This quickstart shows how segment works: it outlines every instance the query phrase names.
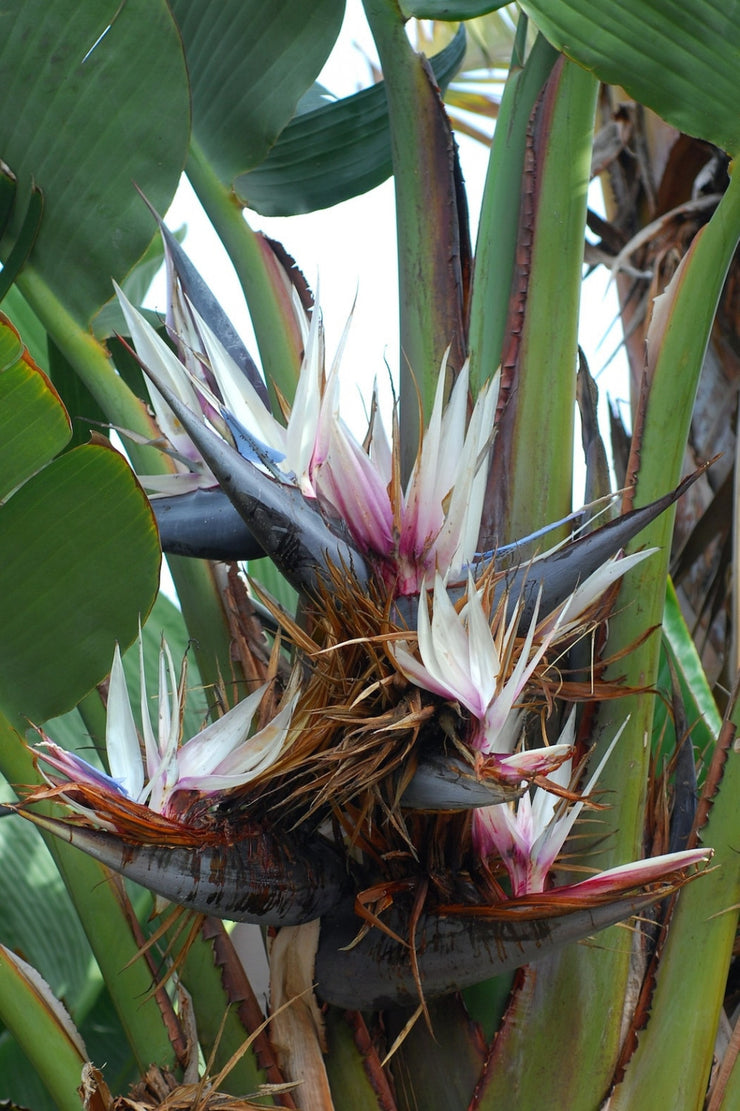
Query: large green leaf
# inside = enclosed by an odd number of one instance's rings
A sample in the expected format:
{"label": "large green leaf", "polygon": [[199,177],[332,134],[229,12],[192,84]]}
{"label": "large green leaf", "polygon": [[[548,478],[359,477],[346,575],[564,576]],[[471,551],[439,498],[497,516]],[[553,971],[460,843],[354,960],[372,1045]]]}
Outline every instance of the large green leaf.
{"label": "large green leaf", "polygon": [[148,501],[122,456],[107,446],[92,444],[77,448],[56,460],[22,486],[0,510],[0,595],[6,603],[0,638],[0,701],[6,712],[42,721],[69,708],[108,672],[115,639],[128,643],[135,637],[138,614],[148,612],[157,590],[160,557],[156,528]]}
{"label": "large green leaf", "polygon": [[[69,900],[53,860],[38,831],[19,817],[8,817],[0,823],[0,941],[20,953],[38,969],[58,996],[63,997],[73,1014],[81,1004],[84,1012],[87,999],[91,1001],[101,984],[100,975],[90,954],[82,928]],[[0,798],[9,801],[15,799],[10,787],[0,775]]]}
{"label": "large green leaf", "polygon": [[2,308],[12,322],[14,326],[23,337],[23,341],[35,363],[41,366],[46,365],[47,351],[47,334],[38,318],[23,297],[17,286],[13,286],[2,302]]}
{"label": "large green leaf", "polygon": [[159,211],[167,210],[185,161],[189,130],[189,99],[182,45],[165,0],[107,0],[94,4],[80,4],[73,0],[8,0],[0,10],[0,87],[3,91],[3,109],[0,119],[0,156],[18,176],[18,202],[3,250],[4,258],[21,225],[32,178],[44,192],[45,209],[42,226],[31,256],[31,264],[74,317],[83,325],[111,295],[111,276],[122,278],[144,251],[152,236],[151,219],[132,185],[136,181]]}
{"label": "large green leaf", "polygon": [[521,5],[554,46],[590,70],[603,82],[622,86],[632,97],[651,108],[677,129],[710,141],[734,155],[740,151],[740,114],[738,110],[738,60],[740,49],[740,5],[734,2],[719,3],[715,0],[622,0],[618,5],[608,0],[521,0]]}
{"label": "large green leaf", "polygon": [[50,461],[66,444],[70,437],[70,422],[63,404],[46,376],[33,362],[24,347],[16,330],[4,316],[0,313],[0,499],[4,498],[18,485]]}
{"label": "large green leaf", "polygon": [[[287,126],[266,159],[250,173],[239,176],[235,182],[236,193],[247,206],[267,216],[294,215],[333,205],[374,188],[388,178],[393,171],[390,130],[385,84],[381,82],[360,92],[296,115]],[[443,90],[457,71],[465,54],[465,33],[461,28],[451,43],[431,60],[436,81]]]}
{"label": "large green leaf", "polygon": [[319,73],[338,35],[344,12],[344,0],[227,0],[214,5],[210,0],[173,0],[172,8],[184,41],[192,92],[194,136],[222,183],[231,183],[235,177],[260,163],[293,115],[300,98]]}

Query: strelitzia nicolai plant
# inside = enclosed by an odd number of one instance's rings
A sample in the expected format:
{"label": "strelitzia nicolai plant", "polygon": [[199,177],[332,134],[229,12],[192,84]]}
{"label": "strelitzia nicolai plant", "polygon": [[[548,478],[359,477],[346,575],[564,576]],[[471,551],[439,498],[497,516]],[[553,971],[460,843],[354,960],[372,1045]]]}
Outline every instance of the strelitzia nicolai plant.
{"label": "strelitzia nicolai plant", "polygon": [[[659,1052],[680,990],[718,1016],[732,936],[734,906],[730,755],[704,840],[715,847],[717,867],[681,893],[674,914],[664,917],[658,974],[650,962],[651,931],[555,949],[663,899],[705,849],[664,857],[657,831],[643,861],[644,828],[656,639],[648,634],[661,619],[670,506],[695,382],[721,279],[738,235],[733,186],[655,318],[642,424],[636,426],[638,510],[559,548],[534,533],[569,514],[577,298],[595,81],[539,38],[527,54],[523,17],[493,153],[472,286],[452,140],[428,70],[408,44],[398,10],[379,0],[365,5],[384,71],[398,207],[404,364],[392,435],[374,412],[364,443],[352,438],[335,407],[336,368],[324,373],[318,308],[296,306],[277,254],[249,231],[232,200],[259,197],[270,141],[251,135],[243,156],[228,127],[206,125],[216,57],[202,53],[198,21],[209,17],[226,42],[259,37],[257,10],[211,14],[174,6],[187,53],[194,112],[187,171],[237,265],[257,326],[266,391],[255,376],[247,404],[237,386],[249,364],[198,278],[171,249],[169,264],[178,277],[169,312],[181,361],[165,351],[130,306],[126,330],[158,392],[156,429],[87,331],[99,269],[122,279],[127,265],[98,251],[84,287],[73,293],[60,281],[45,230],[56,223],[54,158],[7,142],[5,158],[20,177],[34,169],[50,208],[18,285],[32,315],[101,406],[107,420],[136,434],[132,455],[139,473],[178,472],[160,488],[191,487],[156,509],[165,548],[171,513],[179,516],[173,550],[236,558],[268,554],[302,599],[296,616],[259,591],[268,644],[239,580],[180,567],[180,593],[203,679],[235,706],[178,748],[183,698],[164,650],[157,741],[146,710],[139,741],[115,663],[105,727],[94,698],[83,710],[91,733],[110,736],[112,781],[46,743],[35,756],[47,776],[19,808],[32,822],[191,909],[281,926],[273,951],[274,1009],[285,974],[283,938],[315,947],[315,968],[292,994],[316,979],[319,1000],[358,1012],[349,1025],[330,1006],[325,1068],[312,1022],[291,1027],[282,1067],[300,1087],[264,1096],[300,1106],[489,1106],[514,1098],[528,1107],[544,1084],[571,1107],[632,1106],[649,1082],[652,1102],[675,1102],[678,1055],[681,1100],[698,1107],[706,1090],[712,1030],[667,1040],[676,1053]],[[484,807],[512,807],[523,824],[531,794],[537,813],[558,791],[573,815],[598,802],[594,857],[573,850],[526,891],[470,829]],[[688,111],[684,90],[662,92],[663,59],[633,69],[626,29],[612,61],[598,34],[575,34],[569,4],[530,6],[547,36],[607,78],[630,84],[668,116],[734,150],[730,108],[721,95]],[[250,1054],[228,1061],[239,1034],[232,1015],[220,1037],[212,1019],[240,989],[225,934],[216,932],[220,981],[204,969],[202,933],[180,957],[176,975],[191,993],[199,1043],[217,1067],[234,1064],[226,1085],[243,1096],[260,1082]],[[153,997],[166,1037],[141,1035],[152,1008],[133,1014],[109,964],[107,987],[140,1064],[180,1065],[191,1083],[194,1042],[161,986]],[[313,26],[286,10],[280,32],[262,32],[281,63],[307,87],[332,41],[341,5],[326,3]],[[35,779],[30,757],[13,733],[70,705],[88,688],[78,676],[63,698],[6,689],[5,773],[19,786]],[[325,182],[344,156],[341,112],[308,120],[277,99],[267,128],[289,154],[309,124],[326,136]],[[465,997],[471,1012],[494,1039],[485,1053],[469,1038],[457,992],[536,957],[536,973],[520,973],[507,1009],[492,983]],[[430,1063],[427,1024],[410,1027],[384,1070],[366,1016],[383,1009],[387,1048],[408,1017],[405,1007],[423,1010],[441,1048]],[[31,995],[19,970],[1,1012],[40,1070],[38,1048],[12,1006]],[[102,962],[110,931],[134,922],[121,895],[87,931]],[[634,1053],[632,1033],[648,1008],[629,1009],[627,981],[644,963],[643,993],[655,986],[651,1019]],[[76,1098],[67,1081],[85,1057],[77,1041],[58,1072],[43,1072],[59,1106]],[[600,795],[587,800],[562,769],[588,750]],[[159,46],[169,43],[161,78],[183,88],[167,15],[157,9]],[[699,924],[711,941],[702,983],[684,973]],[[140,13],[130,5],[108,31],[113,62]],[[577,1032],[556,1017],[577,986],[585,1018]],[[680,410],[667,438],[660,391],[674,391],[678,366]],[[724,730],[704,793],[709,802],[731,739]],[[706,22],[714,51],[738,40],[731,15],[723,31]],[[527,1050],[548,1043],[546,1066],[519,1068]],[[256,1058],[273,1081],[279,1067],[263,1037]],[[143,446],[167,434],[179,464]],[[459,33],[436,71],[443,82],[461,45]],[[732,1099],[731,1057],[713,1100]],[[62,1038],[63,1023],[37,992],[37,1006]],[[574,864],[599,871],[579,883],[562,882]],[[132,226],[129,266],[141,250],[140,218]],[[260,691],[261,717],[251,738],[240,730],[256,710]],[[369,176],[387,165],[367,142]],[[339,106],[355,122],[363,117],[364,101]],[[288,170],[281,202],[299,205]],[[64,802],[52,817],[34,807],[44,799]],[[84,670],[89,688],[108,665],[98,662]],[[580,705],[578,735],[560,718]],[[71,890],[85,875],[61,860]],[[88,1068],[85,1099],[104,1090]],[[142,179],[138,182],[160,210],[162,198]],[[180,948],[172,936],[165,962]]]}

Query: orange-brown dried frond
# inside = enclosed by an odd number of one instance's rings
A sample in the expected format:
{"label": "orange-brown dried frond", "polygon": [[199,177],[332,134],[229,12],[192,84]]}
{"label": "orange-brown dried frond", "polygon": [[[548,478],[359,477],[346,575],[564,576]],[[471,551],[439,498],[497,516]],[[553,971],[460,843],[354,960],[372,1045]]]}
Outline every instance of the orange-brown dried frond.
{"label": "orange-brown dried frond", "polygon": [[270,665],[270,648],[243,579],[235,565],[231,563],[228,570],[227,581],[224,593],[225,610],[232,640],[232,657],[236,655],[248,687],[256,687],[267,681],[267,672]]}
{"label": "orange-brown dried frond", "polygon": [[83,1073],[83,1084],[79,1091],[85,1111],[253,1111],[264,1111],[266,1098],[281,1091],[287,1092],[297,1087],[294,1083],[279,1085],[262,1084],[252,1097],[234,1096],[216,1090],[210,1081],[184,1084],[168,1069],[155,1066],[150,1066],[140,1081],[133,1086],[128,1097],[119,1096],[113,1099],[100,1071],[91,1066],[87,1066]]}
{"label": "orange-brown dried frond", "polygon": [[[445,905],[439,906],[439,914],[488,919],[494,921],[533,921],[561,916],[570,912],[607,905],[615,899],[617,891],[577,890],[578,884],[571,887],[559,887],[548,891],[507,898],[504,902],[491,905],[473,905],[465,904]],[[701,874],[697,872],[689,873],[678,868],[675,872],[648,883],[635,884],[633,890],[642,894],[652,893],[655,903],[677,891]],[[619,893],[624,894],[631,889],[624,886]]]}
{"label": "orange-brown dried frond", "polygon": [[197,939],[206,916],[186,910],[181,907],[175,907],[173,911],[150,937],[146,940],[130,963],[152,949],[163,937],[166,943],[164,949],[157,948],[158,967],[155,980],[144,998],[151,998],[181,973],[190,950]]}
{"label": "orange-brown dried frond", "polygon": [[394,797],[393,778],[404,769],[423,729],[435,715],[434,700],[399,676],[386,649],[387,639],[409,634],[390,619],[390,599],[359,589],[351,577],[331,568],[332,589],[323,592],[318,604],[310,613],[311,635],[295,627],[292,621],[282,622],[286,634],[304,653],[308,677],[294,716],[295,736],[266,775],[250,784],[249,795],[277,813],[307,816],[335,810],[354,800],[361,806],[384,799],[387,807]]}
{"label": "orange-brown dried frond", "polygon": [[205,809],[212,807],[212,802],[194,794],[184,808],[182,820],[175,820],[160,813],[123,795],[84,783],[69,783],[53,786],[40,786],[31,791],[23,800],[22,806],[24,810],[36,803],[51,801],[71,806],[75,812],[66,816],[66,822],[96,829],[107,829],[138,845],[148,844],[172,847],[202,847],[207,844],[219,844],[223,837],[223,833],[206,820]]}

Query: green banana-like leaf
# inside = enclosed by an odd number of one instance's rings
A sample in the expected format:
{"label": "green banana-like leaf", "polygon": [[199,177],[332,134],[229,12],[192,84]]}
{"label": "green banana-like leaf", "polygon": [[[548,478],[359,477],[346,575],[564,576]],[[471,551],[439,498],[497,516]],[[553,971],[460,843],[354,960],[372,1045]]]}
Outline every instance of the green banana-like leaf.
{"label": "green banana-like leaf", "polygon": [[18,198],[1,254],[5,259],[21,228],[33,180],[43,192],[45,205],[43,222],[29,261],[53,293],[79,323],[85,325],[111,294],[111,275],[121,279],[143,253],[152,236],[151,220],[132,186],[135,181],[160,211],[167,210],[185,161],[189,129],[189,96],[182,44],[165,0],[115,0],[81,5],[73,0],[11,0],[3,5],[0,41],[0,86],[3,90],[3,111],[0,120],[0,156],[18,176]]}
{"label": "green banana-like leaf", "polygon": [[[265,160],[251,172],[238,177],[235,183],[236,193],[247,206],[267,216],[294,215],[330,206],[365,192],[386,180],[393,173],[390,130],[385,84],[381,82],[357,93],[296,115],[287,126]],[[465,32],[461,29],[449,45],[431,60],[435,78],[443,91],[460,66],[465,52]]]}
{"label": "green banana-like leaf", "polygon": [[35,364],[25,349],[17,331],[4,315],[0,313],[0,499],[6,499],[16,487],[48,463],[63,449],[69,440],[71,432],[69,417],[58,395],[45,374]]}
{"label": "green banana-like leaf", "polygon": [[[193,104],[193,126],[187,170],[188,177],[231,258],[244,291],[254,325],[265,379],[271,392],[275,386],[286,398],[292,399],[301,362],[302,340],[295,320],[288,283],[268,244],[245,224],[233,187],[236,178],[262,161],[295,112],[300,97],[311,87],[334,43],[342,21],[345,0],[321,0],[314,4],[283,0],[267,5],[258,0],[213,5],[204,0],[193,3],[178,0],[173,7],[183,36],[190,75]],[[154,202],[157,212],[165,210]]]}
{"label": "green banana-like leaf", "polygon": [[571,466],[576,389],[577,333],[587,196],[597,84],[583,69],[562,58],[553,68],[533,117],[530,159],[521,177],[522,204],[520,210],[516,279],[512,286],[508,328],[501,357],[503,408],[490,471],[481,545],[486,550],[497,540],[507,542],[530,533],[546,521],[562,519],[571,508],[572,474]]}
{"label": "green banana-like leaf", "polygon": [[99,443],[84,445],[50,462],[70,439],[70,424],[65,408],[45,375],[32,363],[14,327],[4,317],[0,322],[0,491],[7,499],[0,507],[0,590],[6,602],[0,638],[0,704],[8,715],[23,721],[26,715],[38,722],[69,709],[107,673],[115,639],[133,641],[139,616],[148,613],[157,592],[160,557],[156,528],[149,503],[121,454]]}
{"label": "green banana-like leaf", "polygon": [[[344,12],[344,0],[315,0],[311,3],[293,0],[222,0],[216,6],[208,0],[174,0],[171,7],[183,38],[190,79],[193,108],[193,130],[196,141],[222,183],[231,185],[236,177],[262,162],[295,112],[299,100],[318,75],[338,35]],[[164,210],[150,197],[157,211]]]}
{"label": "green banana-like leaf", "polygon": [[622,0],[617,6],[608,0],[521,0],[521,5],[554,46],[594,73],[603,82],[618,85],[681,131],[707,140],[736,156],[740,150],[740,116],[737,110],[737,78],[740,43],[740,9],[736,3],[719,4],[712,0],[691,0],[677,5],[674,0]]}
{"label": "green banana-like leaf", "polygon": [[109,669],[115,639],[128,644],[135,638],[138,615],[147,613],[157,592],[160,557],[156,529],[149,504],[123,457],[110,447],[95,443],[77,448],[56,460],[27,482],[0,511],[0,595],[10,601],[0,634],[0,703],[11,715],[27,715],[37,722],[71,708]]}

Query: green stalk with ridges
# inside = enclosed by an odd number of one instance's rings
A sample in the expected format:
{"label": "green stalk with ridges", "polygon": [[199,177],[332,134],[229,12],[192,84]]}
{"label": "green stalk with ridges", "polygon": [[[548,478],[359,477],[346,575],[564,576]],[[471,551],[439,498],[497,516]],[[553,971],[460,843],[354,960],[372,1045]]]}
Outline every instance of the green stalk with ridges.
{"label": "green stalk with ridges", "polygon": [[[596,947],[572,947],[530,971],[507,1019],[504,1036],[499,1035],[491,1067],[494,1077],[480,1108],[493,1109],[516,1090],[521,1111],[541,1106],[541,1091],[557,1091],[559,1101],[571,1111],[591,1111],[607,1096],[619,1050],[620,1017],[626,996],[631,942],[628,932],[615,928],[600,934]],[[652,379],[642,438],[641,462],[636,502],[641,505],[677,483],[697,384],[716,305],[740,230],[740,184],[734,178],[714,217],[693,242],[671,294],[670,317],[658,350],[652,352]],[[599,814],[598,855],[584,858],[583,863],[604,869],[642,856],[643,821],[654,697],[644,693],[603,704],[592,762],[597,761],[629,713],[631,718],[599,781],[602,798],[613,805]],[[606,658],[633,644],[662,618],[673,512],[669,510],[641,533],[634,547],[658,546],[661,550],[630,572],[622,585],[604,654]],[[707,876],[680,897],[698,910],[679,911],[677,940],[667,942],[681,954],[672,964],[673,986],[697,957],[692,933],[706,925],[706,903],[701,892]],[[651,687],[657,673],[660,639],[655,634],[609,670],[630,686]],[[707,959],[712,966],[726,969],[726,937],[734,932],[734,915],[732,924],[718,924],[717,952],[709,958],[702,942],[703,957],[697,975]],[[721,817],[719,827],[724,844],[737,844],[737,827]],[[688,1005],[674,1009],[674,997],[665,991],[666,1009],[685,1022]],[[674,1064],[661,1073],[669,1090],[674,1092]],[[719,884],[716,893],[723,910],[734,901],[731,890],[725,899]],[[645,1074],[649,1073],[657,1051],[645,1058]],[[533,1062],[532,1045],[547,1047]],[[705,995],[693,980],[694,1000]],[[577,1030],[574,1026],[572,1001],[577,1000]],[[665,1038],[660,1040],[660,1053],[665,1053]],[[682,940],[681,917],[687,920]],[[707,898],[712,900],[714,888],[707,888]]]}
{"label": "green stalk with ridges", "polygon": [[[211,1075],[217,1074],[244,1043],[248,1035],[224,988],[219,971],[214,963],[214,947],[199,930],[187,952],[181,972],[183,982],[191,996],[200,1043],[206,1060],[214,1053]],[[259,1068],[253,1046],[242,1055],[223,1084],[223,1091],[245,1094],[256,1092],[266,1078],[264,1072]],[[264,1106],[273,1106],[273,1101],[268,1096]]]}
{"label": "green stalk with ridges", "polygon": [[510,318],[513,363],[509,369],[512,380],[500,426],[489,489],[496,502],[486,510],[493,513],[499,541],[508,542],[532,532],[544,523],[564,517],[571,509],[573,439],[577,358],[577,335],[587,198],[597,85],[591,74],[562,58],[552,72],[533,119],[531,152],[520,183],[523,196],[518,242],[527,256],[521,267],[522,289],[511,290],[514,302],[522,296],[521,313]]}
{"label": "green stalk with ridges", "polygon": [[[685,1090],[688,1106],[701,1106],[708,1071],[717,1017],[737,920],[737,911],[723,913],[738,902],[740,877],[736,847],[740,831],[736,802],[738,769],[731,750],[721,786],[701,840],[716,849],[717,870],[682,894],[662,959],[650,1024],[640,1042],[628,1074],[631,1087],[643,1080],[656,1092]],[[650,381],[635,502],[642,504],[678,479],[706,345],[722,287],[740,235],[740,178],[736,171],[710,223],[697,234],[659,308],[667,313],[664,323],[655,317],[648,336]],[[636,623],[643,629],[660,622],[674,513],[670,511],[646,529],[640,541],[661,551],[637,568],[635,578],[627,581],[619,597],[627,603],[608,642],[610,650],[635,639]],[[613,839],[626,850],[640,832],[642,792],[637,793],[634,769],[640,767],[644,784],[647,753],[638,734],[632,736],[630,749],[620,754],[621,784],[608,783],[619,792],[621,818]],[[657,667],[658,637],[653,637],[626,661],[627,682],[653,683]],[[681,1050],[669,1055],[665,1050],[666,1033],[676,1020],[681,1026]],[[652,723],[652,696],[635,697],[635,713],[643,713],[648,734]],[[712,1000],[711,1015],[687,1001],[699,998]],[[646,1058],[644,1045],[662,1048]],[[714,991],[707,991],[706,981],[716,982]],[[615,769],[607,769],[604,778],[615,775]],[[629,823],[634,810],[638,821]]]}
{"label": "green stalk with ridges", "polygon": [[65,1026],[41,993],[40,986],[27,980],[8,951],[0,944],[0,1021],[22,1048],[32,1067],[47,1089],[58,1111],[79,1111],[80,1099],[77,1093],[85,1060],[84,1056]]}
{"label": "green stalk with ridges", "polygon": [[[693,405],[708,338],[724,279],[740,234],[740,182],[736,173],[711,221],[696,236],[660,308],[669,314],[659,337],[655,318],[648,335],[650,385],[640,446],[635,505],[642,505],[679,483]],[[612,810],[603,817],[613,829],[608,860],[615,863],[632,857],[641,847],[647,763],[650,753],[643,739],[652,733],[653,696],[641,694],[603,705],[599,753],[629,712],[633,715],[620,743],[618,760],[609,760],[601,785],[619,801],[618,815]],[[675,508],[669,510],[645,528],[631,547],[655,547],[660,550],[633,570],[622,584],[605,651],[605,659],[635,644],[645,631],[661,624]],[[609,669],[613,677],[621,675],[628,686],[651,687],[657,674],[660,639],[655,635]]]}
{"label": "green stalk with ridges", "polygon": [[559,54],[539,34],[522,68],[517,68],[519,53],[518,34],[509,77],[506,83],[497,118],[481,208],[472,287],[469,334],[470,378],[473,397],[496,371],[500,363],[509,306],[517,240],[517,220],[522,192],[522,175],[529,119],[537,98]]}

